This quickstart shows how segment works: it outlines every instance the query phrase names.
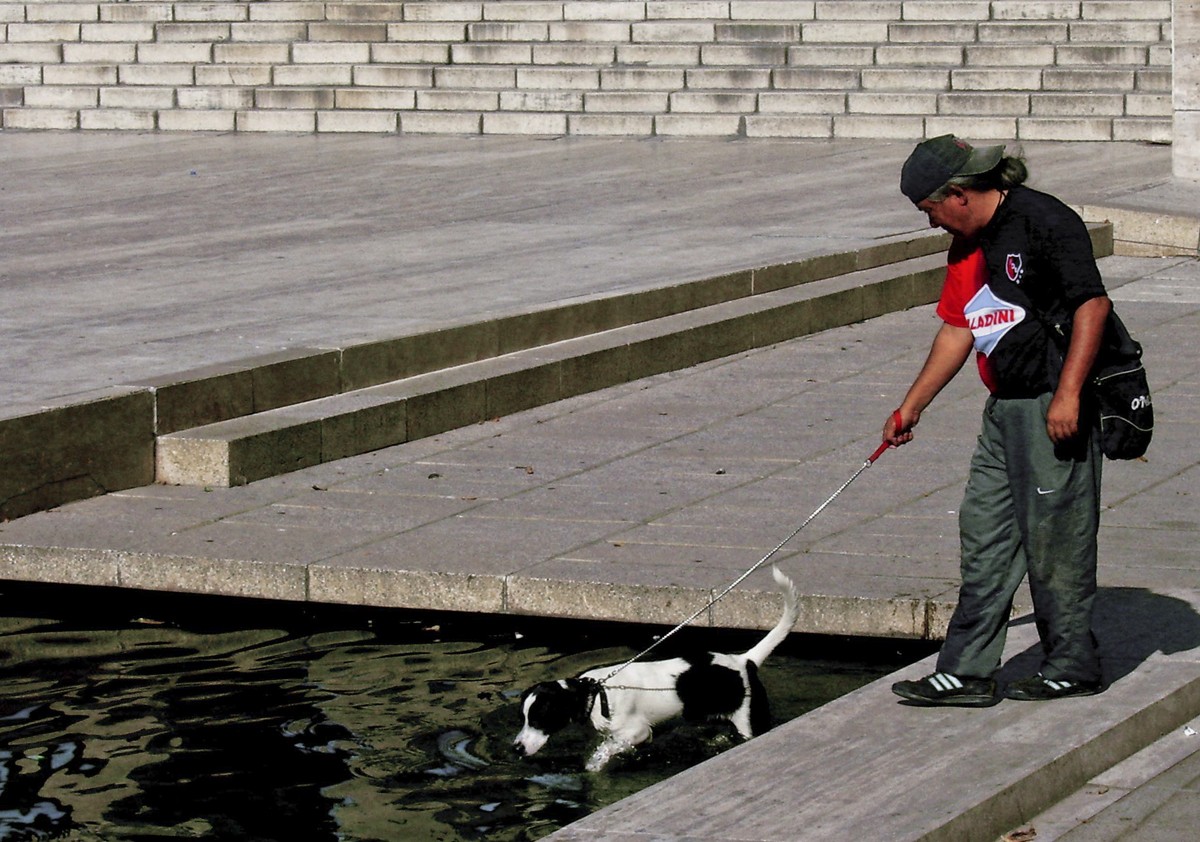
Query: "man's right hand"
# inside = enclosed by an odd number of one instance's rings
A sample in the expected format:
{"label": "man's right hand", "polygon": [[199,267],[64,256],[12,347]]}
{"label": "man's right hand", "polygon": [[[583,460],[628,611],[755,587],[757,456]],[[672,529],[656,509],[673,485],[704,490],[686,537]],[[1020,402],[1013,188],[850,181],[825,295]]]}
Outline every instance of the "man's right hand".
{"label": "man's right hand", "polygon": [[916,424],[917,416],[907,420],[899,407],[889,417],[883,428],[882,439],[893,446],[900,446],[912,440],[914,436],[911,428]]}

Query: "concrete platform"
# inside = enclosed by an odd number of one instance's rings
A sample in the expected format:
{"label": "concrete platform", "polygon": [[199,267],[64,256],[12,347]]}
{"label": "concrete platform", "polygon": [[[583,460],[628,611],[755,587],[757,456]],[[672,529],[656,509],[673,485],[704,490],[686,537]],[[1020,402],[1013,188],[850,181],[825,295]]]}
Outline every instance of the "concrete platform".
{"label": "concrete platform", "polygon": [[[415,144],[379,138],[210,138],[0,135],[0,151],[16,176],[5,187],[1,290],[18,305],[4,308],[9,413],[76,406],[100,388],[144,395],[135,381],[257,357],[378,340],[810,258],[920,231],[924,222],[893,189],[909,144],[705,143],[430,140]],[[675,624],[771,549],[860,466],[924,356],[936,322],[927,305],[728,356],[229,489],[144,484],[0,523],[0,577],[203,593]],[[1085,793],[1121,761],[1200,715],[1195,657],[1200,563],[1195,557],[1197,456],[1193,452],[1200,387],[1192,341],[1200,311],[1200,264],[1195,257],[1107,257],[1101,265],[1123,316],[1146,346],[1159,410],[1155,447],[1145,461],[1107,466],[1103,528],[1101,639],[1113,688],[1100,697],[1041,706],[1007,703],[986,711],[919,711],[898,705],[882,681],[560,832],[562,838],[717,839],[987,839]],[[956,510],[983,389],[966,372],[940,396],[912,444],[886,454],[777,556],[805,594],[801,631],[938,638],[957,591]],[[1169,149],[1071,144],[1028,147],[1036,184],[1095,207],[1131,206],[1155,190],[1200,211],[1200,188],[1169,181]],[[701,615],[702,625],[763,628],[775,619],[775,594],[764,571]],[[1011,675],[1029,666],[1032,629],[1019,616],[1010,641]],[[209,167],[222,173],[214,190],[192,190]],[[47,421],[49,431],[74,432],[62,417]],[[1142,807],[1147,834],[1156,815]]]}

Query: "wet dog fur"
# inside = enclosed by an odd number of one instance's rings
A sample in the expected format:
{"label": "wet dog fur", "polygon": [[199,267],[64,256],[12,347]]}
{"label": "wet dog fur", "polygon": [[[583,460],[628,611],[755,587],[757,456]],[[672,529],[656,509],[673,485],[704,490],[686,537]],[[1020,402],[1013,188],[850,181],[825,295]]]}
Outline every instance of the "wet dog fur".
{"label": "wet dog fur", "polygon": [[612,758],[650,738],[654,726],[678,715],[688,721],[702,721],[716,718],[729,720],[742,737],[748,739],[770,728],[769,703],[756,671],[788,634],[799,617],[795,584],[774,565],[771,572],[785,596],[781,619],[753,648],[739,655],[707,652],[702,655],[647,662],[634,662],[606,681],[615,666],[599,667],[572,678],[540,683],[526,690],[520,699],[524,725],[514,739],[514,750],[523,757],[532,756],[544,746],[550,736],[575,722],[588,723],[604,737],[585,765],[590,772],[602,769]]}

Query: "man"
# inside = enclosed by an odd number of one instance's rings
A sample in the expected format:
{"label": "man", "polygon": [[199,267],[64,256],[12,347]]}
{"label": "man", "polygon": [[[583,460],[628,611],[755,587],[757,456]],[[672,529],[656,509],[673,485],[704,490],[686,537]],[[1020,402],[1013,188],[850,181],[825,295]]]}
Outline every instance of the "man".
{"label": "man", "polygon": [[975,350],[980,374],[989,391],[960,513],[962,586],[935,673],[920,680],[897,682],[892,690],[913,705],[989,706],[1000,701],[994,676],[1000,664],[1014,593],[1027,574],[1044,657],[1038,674],[1010,683],[1002,695],[1014,700],[1042,700],[1099,693],[1104,688],[1091,621],[1095,589],[1102,458],[1086,416],[1081,416],[1082,389],[1097,353],[1111,306],[1095,263],[1086,226],[1074,211],[1053,197],[1024,186],[1028,173],[1023,160],[1005,155],[1003,146],[973,147],[949,134],[919,143],[902,168],[901,190],[934,225],[952,233],[946,280],[937,310],[942,322],[927,359],[899,407],[883,426],[883,439],[896,446],[909,442],[924,410]]}

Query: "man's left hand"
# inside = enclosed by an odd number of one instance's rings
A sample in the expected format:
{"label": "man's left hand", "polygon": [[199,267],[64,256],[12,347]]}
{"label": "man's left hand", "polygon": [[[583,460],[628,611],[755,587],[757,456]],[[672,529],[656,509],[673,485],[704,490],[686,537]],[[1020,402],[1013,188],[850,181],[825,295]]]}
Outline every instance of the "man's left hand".
{"label": "man's left hand", "polygon": [[1048,408],[1046,425],[1049,437],[1056,444],[1062,444],[1074,438],[1079,433],[1080,401],[1078,395],[1065,394],[1060,391],[1055,394]]}

